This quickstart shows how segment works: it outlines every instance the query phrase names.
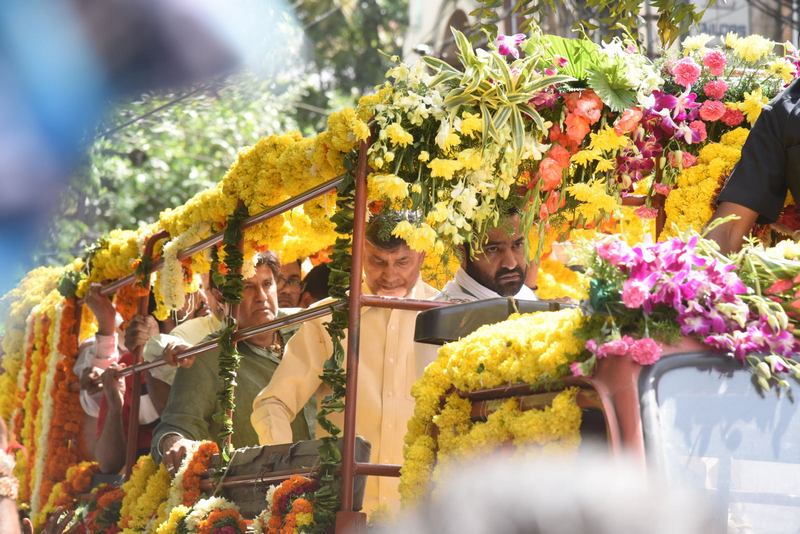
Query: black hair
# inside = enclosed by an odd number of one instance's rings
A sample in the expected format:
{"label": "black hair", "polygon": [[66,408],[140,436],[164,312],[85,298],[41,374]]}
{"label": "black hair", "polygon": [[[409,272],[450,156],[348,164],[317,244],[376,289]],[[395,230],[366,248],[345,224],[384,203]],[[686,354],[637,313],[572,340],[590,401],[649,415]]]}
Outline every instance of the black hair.
{"label": "black hair", "polygon": [[255,257],[255,267],[266,266],[273,272],[273,277],[277,279],[280,275],[281,264],[277,256],[274,252],[268,250],[266,251],[257,253]]}
{"label": "black hair", "polygon": [[311,269],[306,276],[303,281],[301,293],[306,291],[316,300],[321,300],[329,296],[329,282],[330,268],[327,263],[323,263]]}
{"label": "black hair", "polygon": [[420,218],[417,212],[406,210],[399,211],[389,210],[385,210],[371,217],[366,226],[365,236],[369,243],[383,250],[393,250],[402,245],[406,245],[405,240],[395,236],[391,233],[397,224],[403,221],[407,221],[413,225],[417,223]]}

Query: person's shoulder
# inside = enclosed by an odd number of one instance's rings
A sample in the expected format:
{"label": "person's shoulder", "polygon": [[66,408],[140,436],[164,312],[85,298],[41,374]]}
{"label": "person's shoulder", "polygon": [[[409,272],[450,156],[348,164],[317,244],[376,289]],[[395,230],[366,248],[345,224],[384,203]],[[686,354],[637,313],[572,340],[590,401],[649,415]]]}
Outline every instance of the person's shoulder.
{"label": "person's shoulder", "polygon": [[788,85],[784,90],[779,93],[767,104],[763,107],[762,114],[766,117],[768,116],[780,119],[785,119],[792,115],[796,115],[800,110],[800,77]]}
{"label": "person's shoulder", "polygon": [[437,289],[425,282],[422,282],[420,289],[420,297],[418,298],[425,299],[435,299],[441,292]]}

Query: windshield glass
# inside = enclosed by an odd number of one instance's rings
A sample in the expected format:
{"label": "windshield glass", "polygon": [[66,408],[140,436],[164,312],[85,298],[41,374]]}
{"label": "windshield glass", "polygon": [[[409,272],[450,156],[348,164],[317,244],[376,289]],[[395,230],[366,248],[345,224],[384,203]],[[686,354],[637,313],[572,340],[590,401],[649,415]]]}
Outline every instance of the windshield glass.
{"label": "windshield glass", "polygon": [[[775,391],[760,393],[746,370],[725,365],[706,363],[719,357],[708,356],[702,359],[704,363],[685,361],[676,367],[674,362],[664,362],[666,368],[652,371],[650,397],[655,392],[655,404],[643,402],[643,414],[649,449],[654,461],[661,464],[671,479],[708,492],[720,506],[720,522],[727,525],[728,533],[800,533],[800,418],[797,405],[786,392],[779,396]],[[800,386],[793,381],[794,388],[800,395]]]}

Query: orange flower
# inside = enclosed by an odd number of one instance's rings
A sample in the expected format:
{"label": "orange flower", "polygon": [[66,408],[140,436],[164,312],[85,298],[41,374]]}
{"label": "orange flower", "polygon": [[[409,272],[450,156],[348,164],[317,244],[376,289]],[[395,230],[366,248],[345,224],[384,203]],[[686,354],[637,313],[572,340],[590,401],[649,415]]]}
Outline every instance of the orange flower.
{"label": "orange flower", "polygon": [[567,127],[567,135],[570,140],[577,144],[579,144],[588,134],[590,130],[590,123],[584,118],[575,114],[568,114],[565,120],[565,123]]}
{"label": "orange flower", "polygon": [[242,534],[246,532],[247,526],[245,521],[237,510],[233,509],[226,509],[222,510],[216,509],[210,512],[207,518],[201,521],[198,525],[198,534],[213,534],[216,530],[218,524],[224,521],[235,521],[238,528],[238,532],[242,533]]}
{"label": "orange flower", "polygon": [[615,132],[619,135],[621,135],[632,132],[637,127],[643,116],[642,111],[638,108],[631,108],[623,111],[623,112],[617,121],[614,127]]}
{"label": "orange flower", "polygon": [[182,501],[185,506],[192,506],[199,498],[201,494],[200,487],[201,476],[208,471],[212,457],[220,452],[216,443],[209,441],[204,441],[198,448],[187,466],[183,479],[183,494]]}
{"label": "orange flower", "polygon": [[560,185],[563,177],[563,169],[554,158],[546,157],[540,163],[538,172],[542,182],[541,191],[551,191]]}

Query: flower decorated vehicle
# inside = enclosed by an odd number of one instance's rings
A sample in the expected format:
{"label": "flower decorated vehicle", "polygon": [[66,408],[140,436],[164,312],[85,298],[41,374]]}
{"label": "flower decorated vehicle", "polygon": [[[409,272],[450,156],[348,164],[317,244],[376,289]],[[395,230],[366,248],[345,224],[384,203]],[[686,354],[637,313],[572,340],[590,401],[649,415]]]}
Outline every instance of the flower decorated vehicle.
{"label": "flower decorated vehicle", "polygon": [[798,267],[795,244],[784,243],[769,250],[753,243],[737,257],[727,258],[717,254],[714,245],[695,234],[630,248],[618,235],[595,244],[589,271],[589,298],[580,306],[538,302],[483,301],[423,312],[417,320],[417,341],[445,343],[412,391],[418,403],[407,434],[401,489],[405,502],[415,502],[427,493],[453,461],[464,461],[498,447],[518,449],[522,455],[537,451],[576,449],[581,442],[602,441],[612,453],[633,453],[676,483],[707,493],[719,508],[714,527],[731,533],[744,524],[754,532],[793,532],[798,514],[797,479],[777,474],[796,471],[800,414],[788,388],[800,374],[795,359],[798,341],[785,309],[792,313]]}
{"label": "flower decorated vehicle", "polygon": [[[730,511],[721,521],[751,523],[772,533],[795,523],[795,483],[774,487],[763,482],[775,472],[794,470],[798,427],[787,390],[800,369],[795,361],[800,277],[800,253],[790,245],[769,249],[754,243],[738,256],[724,258],[707,242],[684,231],[706,225],[717,188],[739,158],[748,130],[765,103],[795,74],[795,51],[788,46],[776,57],[774,43],[761,38],[730,36],[716,49],[701,37],[687,39],[677,56],[653,63],[623,38],[602,44],[534,33],[500,37],[477,50],[457,31],[458,65],[429,58],[414,66],[397,63],[376,93],[362,98],[357,108],[332,113],[326,131],[307,139],[296,133],[269,136],[243,152],[219,184],[160,216],[158,222],[138,230],[114,230],[81,259],[64,268],[33,270],[14,293],[5,336],[0,412],[25,447],[16,461],[22,499],[30,503],[37,528],[72,502],[77,523],[93,531],[244,532],[243,508],[219,496],[226,468],[235,465],[231,437],[239,356],[235,344],[253,335],[326,315],[333,348],[321,378],[332,393],[323,399],[317,421],[329,434],[318,441],[313,469],[272,476],[271,483],[286,479],[268,498],[256,524],[266,532],[326,531],[364,526],[353,489],[357,476],[396,476],[401,468],[357,458],[354,426],[358,335],[342,346],[345,328],[357,329],[361,306],[429,308],[437,304],[361,296],[361,248],[367,209],[397,208],[422,212],[421,222],[398,224],[391,232],[427,255],[438,275],[449,278],[455,251],[464,245],[477,252],[488,229],[513,208],[521,212],[533,259],[539,262],[540,296],[575,301],[545,303],[511,316],[505,300],[502,315],[477,329],[438,336],[447,341],[415,387],[416,412],[409,424],[401,483],[404,501],[419,499],[451,461],[498,447],[532,447],[536,450],[575,449],[588,433],[605,440],[614,453],[629,448],[677,478],[686,478],[719,497]],[[122,487],[103,487],[82,498],[88,471],[78,444],[76,380],[69,375],[81,342],[92,333],[91,315],[77,301],[91,282],[103,282],[126,318],[153,291],[160,315],[181,306],[201,273],[209,272],[229,306],[238,302],[256,250],[277,250],[285,262],[316,253],[331,258],[331,304],[242,330],[230,319],[217,340],[202,344],[220,347],[219,435],[192,448],[174,477],[146,459],[127,462],[132,471]],[[570,267],[580,241],[594,244],[584,274]],[[346,424],[341,429],[327,417],[343,410]],[[228,484],[259,484],[263,473],[256,480],[228,479]],[[135,375],[158,362],[125,370]],[[73,471],[53,458],[79,465]],[[694,346],[680,336],[694,336]]]}

